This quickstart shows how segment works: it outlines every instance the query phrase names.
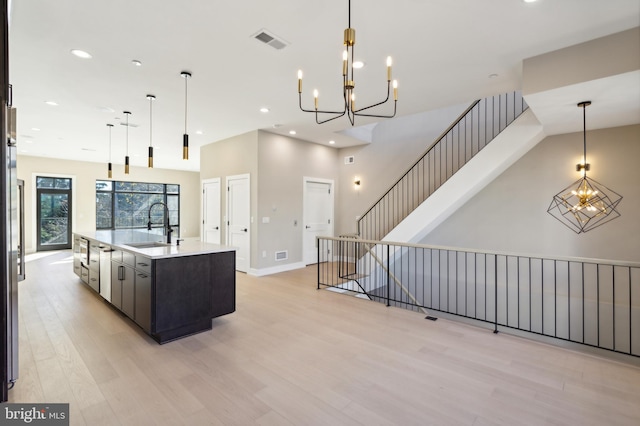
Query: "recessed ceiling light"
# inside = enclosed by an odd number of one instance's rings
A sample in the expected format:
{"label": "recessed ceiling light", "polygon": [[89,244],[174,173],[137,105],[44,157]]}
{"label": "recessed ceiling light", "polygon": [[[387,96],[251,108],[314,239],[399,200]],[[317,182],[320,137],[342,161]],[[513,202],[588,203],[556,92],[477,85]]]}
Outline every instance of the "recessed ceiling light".
{"label": "recessed ceiling light", "polygon": [[329,143],[330,144],[332,145],[336,143],[335,142],[334,140],[330,140]]}
{"label": "recessed ceiling light", "polygon": [[39,128],[34,127],[30,129],[33,131],[37,131],[35,132],[42,130]]}
{"label": "recessed ceiling light", "polygon": [[112,113],[116,111],[112,108],[103,106],[104,107],[99,107],[100,111],[107,113]]}
{"label": "recessed ceiling light", "polygon": [[138,60],[132,60],[131,63],[135,66],[139,67],[142,66],[142,62]]}
{"label": "recessed ceiling light", "polygon": [[353,64],[353,68],[355,69],[359,69],[363,68],[365,64],[364,63],[363,61],[354,61]]}
{"label": "recessed ceiling light", "polygon": [[296,131],[294,130],[290,130],[289,133],[291,135],[295,135],[296,133]]}
{"label": "recessed ceiling light", "polygon": [[52,106],[59,106],[57,105],[59,104],[54,101],[45,101],[46,104]]}
{"label": "recessed ceiling light", "polygon": [[80,58],[87,59],[93,58],[91,57],[93,56],[89,53],[85,51],[77,49],[74,49],[70,52],[74,55]]}
{"label": "recessed ceiling light", "polygon": [[532,3],[538,1],[536,0],[523,0],[523,2],[528,3]]}
{"label": "recessed ceiling light", "polygon": [[196,134],[201,135],[203,134],[203,131],[199,130],[198,131],[197,129]]}
{"label": "recessed ceiling light", "polygon": [[283,126],[282,124],[276,124],[278,123],[274,124],[271,126],[274,128],[279,128]]}
{"label": "recessed ceiling light", "polygon": [[488,77],[491,79],[497,78],[498,76],[498,74],[494,73],[490,74]]}
{"label": "recessed ceiling light", "polygon": [[270,111],[269,108],[263,107],[261,109],[260,107],[260,112],[263,113],[268,113]]}

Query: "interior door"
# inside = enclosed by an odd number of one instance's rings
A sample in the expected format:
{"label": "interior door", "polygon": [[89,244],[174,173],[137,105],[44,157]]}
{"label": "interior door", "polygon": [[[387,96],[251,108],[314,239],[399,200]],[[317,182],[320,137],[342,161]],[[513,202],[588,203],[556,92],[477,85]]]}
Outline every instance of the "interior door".
{"label": "interior door", "polygon": [[243,272],[247,272],[250,266],[250,186],[249,175],[243,175],[227,177],[227,245],[231,246],[236,248],[236,270]]}
{"label": "interior door", "polygon": [[303,244],[303,258],[306,265],[317,263],[317,256],[316,237],[321,236],[333,236],[333,182],[329,181],[309,178],[305,178],[304,183]]}
{"label": "interior door", "polygon": [[220,207],[220,198],[221,194],[220,189],[220,178],[208,180],[203,182],[203,229],[202,233],[204,242],[216,244],[221,244],[221,239],[220,228],[221,224]]}

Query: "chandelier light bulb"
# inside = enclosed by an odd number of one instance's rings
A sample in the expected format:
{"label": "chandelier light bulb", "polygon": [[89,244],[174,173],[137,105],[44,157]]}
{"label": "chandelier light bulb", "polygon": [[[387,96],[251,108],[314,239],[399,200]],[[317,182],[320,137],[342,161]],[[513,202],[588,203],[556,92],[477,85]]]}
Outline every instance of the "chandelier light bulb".
{"label": "chandelier light bulb", "polygon": [[317,111],[318,107],[318,90],[316,89],[315,88],[313,94],[314,96],[314,100],[315,108]]}

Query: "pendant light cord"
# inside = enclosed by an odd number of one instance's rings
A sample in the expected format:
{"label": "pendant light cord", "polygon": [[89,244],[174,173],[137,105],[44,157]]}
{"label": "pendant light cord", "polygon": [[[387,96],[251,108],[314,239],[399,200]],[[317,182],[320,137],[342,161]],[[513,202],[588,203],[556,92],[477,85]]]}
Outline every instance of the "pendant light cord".
{"label": "pendant light cord", "polygon": [[153,98],[149,96],[150,112],[150,131],[149,129],[150,135],[150,145],[148,146],[152,147],[152,108]]}
{"label": "pendant light cord", "polygon": [[[585,165],[587,164],[586,155],[586,108],[587,104],[585,102],[583,105],[583,161]],[[585,171],[585,177],[586,175],[586,169]]]}
{"label": "pendant light cord", "polygon": [[187,134],[187,102],[188,94],[187,87],[189,76],[185,77],[185,134]]}
{"label": "pendant light cord", "polygon": [[126,155],[128,156],[128,137],[129,119],[129,113],[126,113]]}
{"label": "pendant light cord", "polygon": [[349,0],[348,3],[348,28],[351,28],[351,24],[350,13],[351,9],[350,4],[351,6],[351,1]]}
{"label": "pendant light cord", "polygon": [[112,129],[113,125],[108,124],[109,134],[109,163],[113,162],[112,161],[112,136]]}

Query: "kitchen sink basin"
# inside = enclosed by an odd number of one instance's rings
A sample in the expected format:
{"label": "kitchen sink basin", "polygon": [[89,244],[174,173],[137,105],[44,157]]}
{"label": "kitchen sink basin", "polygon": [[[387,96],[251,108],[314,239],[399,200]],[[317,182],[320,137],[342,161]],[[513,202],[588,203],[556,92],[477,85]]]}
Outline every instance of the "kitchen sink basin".
{"label": "kitchen sink basin", "polygon": [[125,245],[136,248],[147,248],[162,247],[166,247],[171,245],[166,243],[160,242],[132,242],[130,243],[124,243],[124,246]]}

